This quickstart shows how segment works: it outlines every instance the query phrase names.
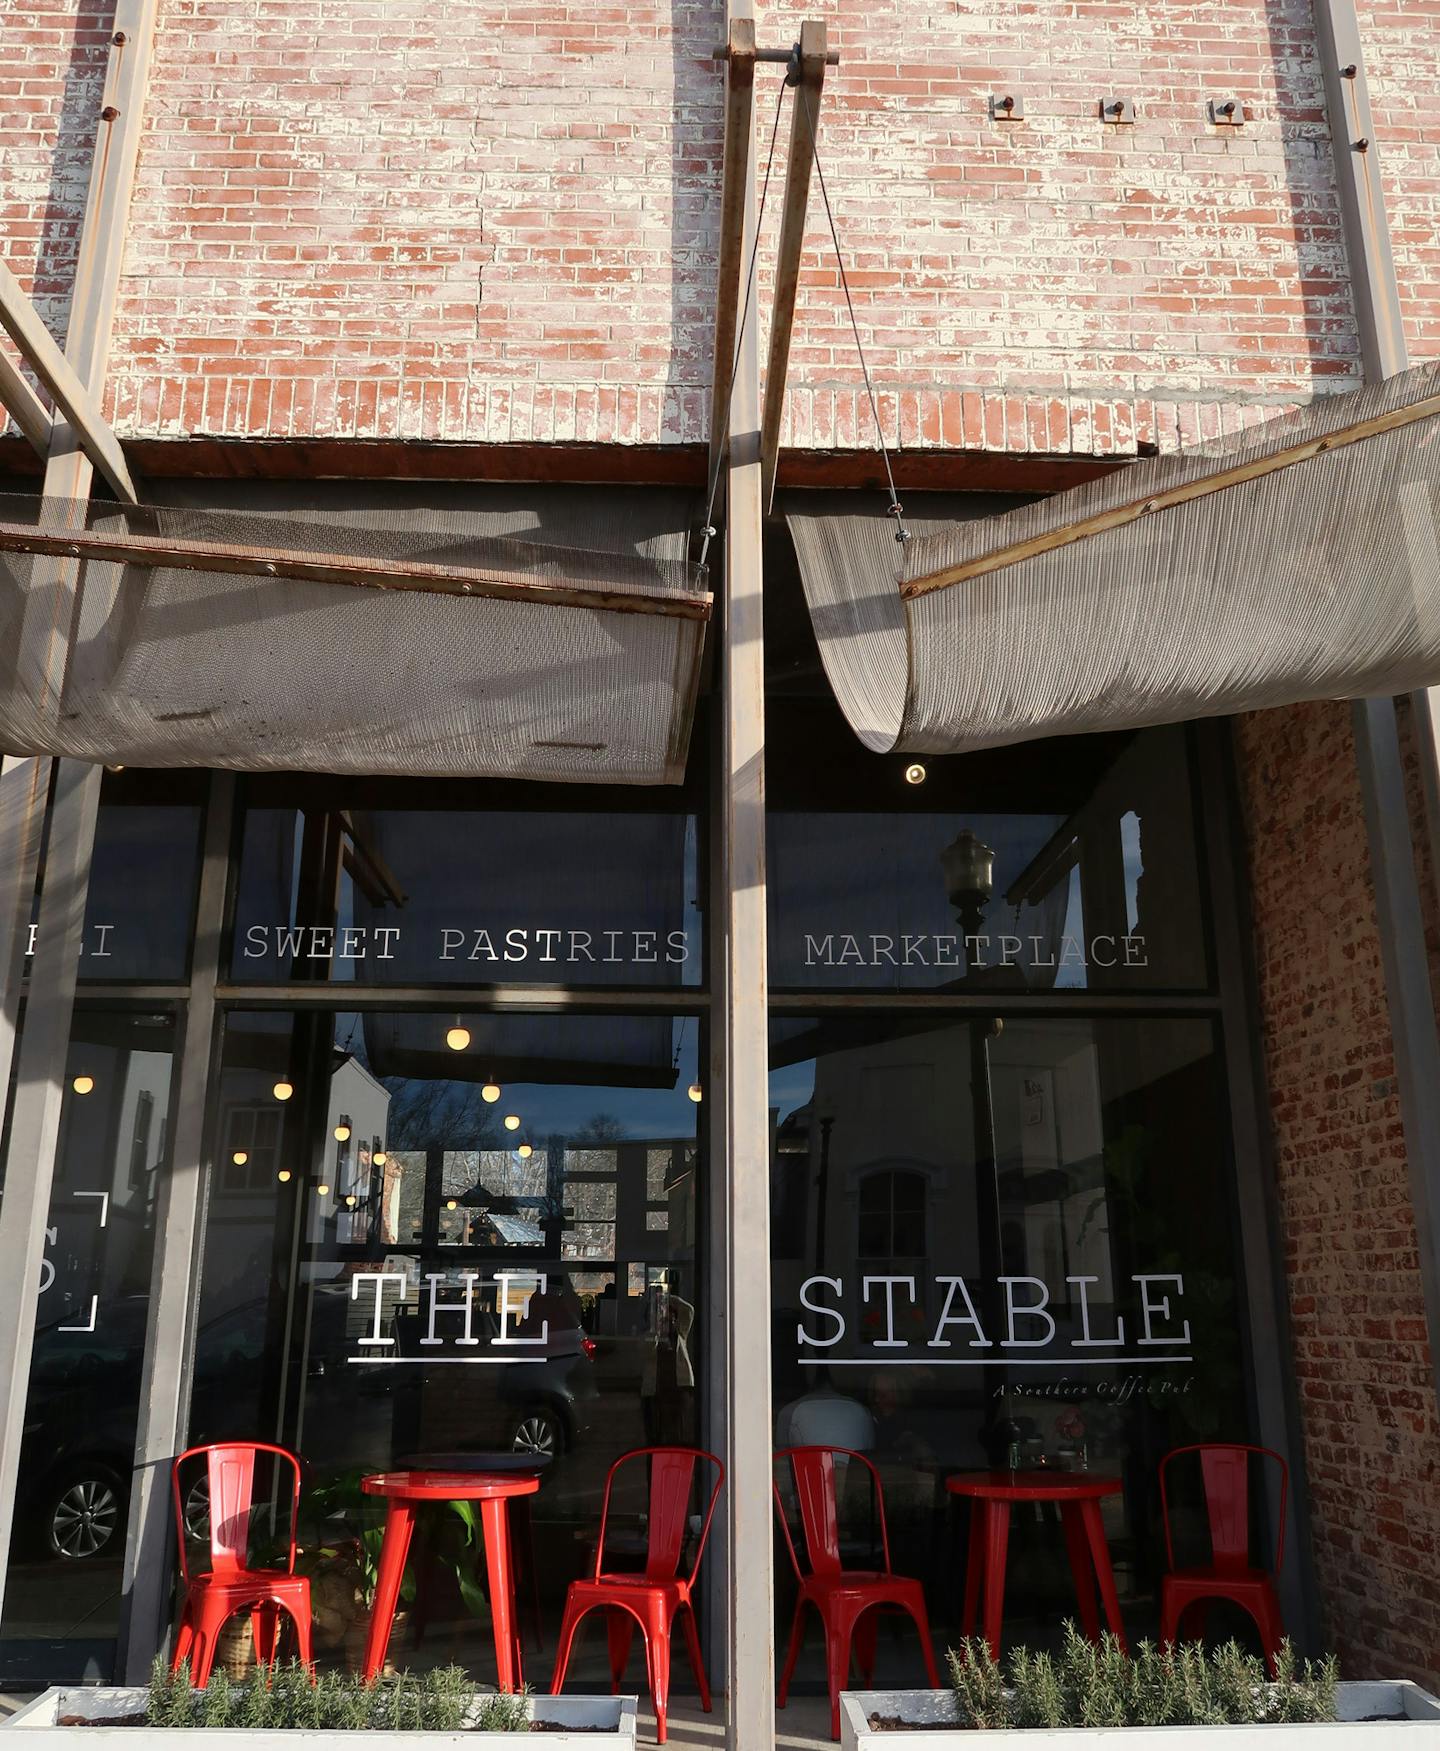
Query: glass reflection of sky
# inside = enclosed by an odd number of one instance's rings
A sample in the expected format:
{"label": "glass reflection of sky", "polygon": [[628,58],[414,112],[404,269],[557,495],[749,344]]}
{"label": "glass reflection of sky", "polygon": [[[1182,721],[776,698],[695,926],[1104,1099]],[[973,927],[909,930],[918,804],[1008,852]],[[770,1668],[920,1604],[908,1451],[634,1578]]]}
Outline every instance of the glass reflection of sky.
{"label": "glass reflection of sky", "polygon": [[[496,1113],[516,1113],[523,1121],[514,1138],[535,1141],[557,1136],[574,1137],[587,1131],[602,1117],[613,1140],[692,1136],[698,1128],[699,1107],[689,1098],[688,1087],[699,1080],[699,1020],[694,1017],[677,1017],[671,1023],[672,1051],[676,1065],[674,1087],[666,1089],[542,1082],[505,1082]],[[362,1017],[348,1012],[335,1017],[336,1047],[353,1053],[359,1062],[366,1063]],[[557,1036],[568,1017],[556,1017]],[[472,1089],[473,1083],[455,1083],[457,1088]]]}

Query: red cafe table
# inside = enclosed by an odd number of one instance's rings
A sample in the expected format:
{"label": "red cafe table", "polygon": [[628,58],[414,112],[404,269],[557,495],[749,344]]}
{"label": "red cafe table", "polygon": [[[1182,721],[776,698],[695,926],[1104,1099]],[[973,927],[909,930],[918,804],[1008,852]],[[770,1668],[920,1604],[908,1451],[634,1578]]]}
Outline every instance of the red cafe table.
{"label": "red cafe table", "polygon": [[972,1516],[967,1565],[962,1633],[971,1636],[983,1588],[983,1633],[993,1657],[998,1660],[1011,1505],[1025,1503],[1055,1503],[1059,1508],[1077,1597],[1081,1628],[1093,1642],[1100,1638],[1094,1587],[1097,1581],[1108,1628],[1128,1651],[1099,1502],[1123,1490],[1119,1477],[1038,1469],[1025,1471],[1002,1470],[954,1474],[945,1480],[949,1493],[972,1499]]}
{"label": "red cafe table", "polygon": [[364,1493],[386,1499],[387,1511],[364,1664],[365,1680],[374,1680],[383,1667],[418,1507],[423,1503],[465,1501],[477,1503],[485,1547],[499,1691],[514,1692],[522,1683],[521,1652],[516,1628],[508,1515],[509,1500],[538,1493],[540,1479],[534,1473],[409,1470],[368,1475],[361,1480]]}

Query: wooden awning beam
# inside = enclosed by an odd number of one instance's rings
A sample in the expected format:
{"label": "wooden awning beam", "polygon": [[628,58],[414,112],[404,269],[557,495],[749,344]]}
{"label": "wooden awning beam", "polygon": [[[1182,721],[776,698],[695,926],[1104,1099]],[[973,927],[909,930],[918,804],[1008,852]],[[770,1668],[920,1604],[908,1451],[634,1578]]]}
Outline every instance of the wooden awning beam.
{"label": "wooden awning beam", "polygon": [[138,504],[138,496],[117,437],[103,416],[98,403],[45,326],[34,307],[7,266],[0,261],[0,323],[49,392],[76,435],[76,439],[93,466],[123,503]]}
{"label": "wooden awning beam", "polygon": [[745,196],[753,136],[754,71],[756,62],[755,27],[753,18],[735,18],[730,21],[728,46],[724,52],[726,88],[714,350],[712,375],[708,482],[713,488],[728,441],[730,400],[734,373],[737,324],[742,295]]}
{"label": "wooden awning beam", "polygon": [[490,568],[446,566],[420,562],[367,560],[341,554],[299,553],[282,549],[241,548],[220,543],[68,529],[41,529],[32,525],[0,522],[0,551],[17,551],[81,560],[106,561],[153,568],[162,567],[357,587],[412,591],[701,620],[709,619],[713,599],[707,591],[667,593],[651,590],[606,590],[586,581],[552,577],[534,578]]}
{"label": "wooden awning beam", "polygon": [[804,21],[800,29],[798,81],[794,91],[785,194],[777,259],[762,413],[762,503],[768,513],[773,498],[788,368],[821,97],[828,60],[826,24],[822,21]]}
{"label": "wooden awning beam", "polygon": [[43,461],[48,459],[53,430],[52,416],[30,384],[5,353],[0,352],[0,405],[10,414],[19,430]]}

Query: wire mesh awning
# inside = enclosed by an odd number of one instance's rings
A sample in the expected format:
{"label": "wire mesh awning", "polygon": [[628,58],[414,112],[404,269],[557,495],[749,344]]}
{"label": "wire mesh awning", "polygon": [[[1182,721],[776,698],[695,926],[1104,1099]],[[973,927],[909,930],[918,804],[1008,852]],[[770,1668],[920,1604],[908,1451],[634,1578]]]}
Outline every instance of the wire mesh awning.
{"label": "wire mesh awning", "polygon": [[853,728],[872,751],[959,752],[1053,735],[1142,726],[1323,698],[1397,694],[1440,682],[1440,560],[1435,529],[1440,499],[1440,367],[1431,364],[1178,456],[1149,461],[1001,516],[966,522],[908,519],[913,539],[897,546],[894,522],[868,508],[788,512],[825,671]]}
{"label": "wire mesh awning", "polygon": [[703,569],[686,562],[687,506],[676,494],[657,535],[655,494],[638,517],[626,495],[613,494],[604,511],[517,526],[513,507],[283,514],[45,501],[0,495],[0,748],[115,764],[497,777],[638,784],[676,782],[683,776],[710,600]]}

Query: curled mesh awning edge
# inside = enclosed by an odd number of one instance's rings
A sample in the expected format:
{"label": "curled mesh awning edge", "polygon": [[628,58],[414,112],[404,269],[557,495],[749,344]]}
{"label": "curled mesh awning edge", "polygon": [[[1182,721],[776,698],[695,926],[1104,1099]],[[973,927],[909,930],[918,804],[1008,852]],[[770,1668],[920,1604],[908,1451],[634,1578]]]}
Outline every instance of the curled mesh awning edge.
{"label": "curled mesh awning edge", "polygon": [[838,516],[791,509],[788,516],[822,660],[847,719],[866,745],[876,751],[959,752],[1053,735],[1126,728],[1327,698],[1401,693],[1440,682],[1440,365],[1428,365],[1179,455],[1151,460],[1006,514],[964,522],[910,519],[914,538],[899,548],[891,521],[867,508]]}

